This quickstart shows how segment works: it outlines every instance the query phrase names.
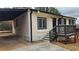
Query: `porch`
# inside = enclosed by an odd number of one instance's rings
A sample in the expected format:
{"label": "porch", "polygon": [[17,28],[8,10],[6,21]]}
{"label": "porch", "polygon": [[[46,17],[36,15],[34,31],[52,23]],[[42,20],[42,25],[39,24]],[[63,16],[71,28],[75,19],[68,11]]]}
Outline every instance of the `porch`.
{"label": "porch", "polygon": [[50,42],[55,41],[62,41],[62,39],[57,40],[59,39],[56,38],[63,37],[66,39],[63,39],[63,41],[65,44],[72,41],[69,39],[73,36],[74,37],[74,41],[72,42],[76,43],[76,34],[77,36],[76,31],[76,25],[57,25],[49,32],[49,36]]}
{"label": "porch", "polygon": [[72,41],[70,39],[73,35],[74,39],[75,40],[73,40],[75,44],[76,42],[76,24],[75,23],[76,19],[74,18],[68,18],[60,17],[62,18],[54,19],[53,22],[53,27],[49,32],[49,40],[50,42],[55,41],[62,41],[62,39],[58,39],[58,38],[63,37],[63,41],[65,44]]}

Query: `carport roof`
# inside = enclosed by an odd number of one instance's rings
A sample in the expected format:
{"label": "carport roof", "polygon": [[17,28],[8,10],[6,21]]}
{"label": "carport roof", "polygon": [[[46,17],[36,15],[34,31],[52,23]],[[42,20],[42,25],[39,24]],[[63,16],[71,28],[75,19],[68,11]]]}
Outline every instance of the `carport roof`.
{"label": "carport roof", "polygon": [[26,12],[27,9],[19,9],[7,8],[0,8],[0,20],[11,20],[19,16],[23,13]]}

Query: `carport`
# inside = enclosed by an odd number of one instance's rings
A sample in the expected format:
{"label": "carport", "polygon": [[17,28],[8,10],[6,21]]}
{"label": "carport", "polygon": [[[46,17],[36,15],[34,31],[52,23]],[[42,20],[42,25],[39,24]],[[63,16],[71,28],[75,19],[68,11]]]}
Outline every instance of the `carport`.
{"label": "carport", "polygon": [[[21,15],[24,14],[27,11],[27,9],[18,9],[18,8],[0,8],[0,22],[8,22],[11,23],[12,26],[12,31],[11,32],[7,32],[7,31],[0,31],[0,33],[6,33],[6,34],[0,34],[0,37],[4,36],[17,35],[17,36],[22,36],[18,34],[21,34],[23,28],[23,26],[20,26],[20,25],[23,25],[23,23],[21,23],[20,21],[22,20],[22,21],[25,21],[26,19],[25,20],[21,19],[22,17],[20,18]],[[19,19],[21,19],[21,20],[19,21]],[[18,22],[20,22],[20,24]],[[21,28],[22,28],[22,29]],[[23,34],[22,35],[23,35]]]}

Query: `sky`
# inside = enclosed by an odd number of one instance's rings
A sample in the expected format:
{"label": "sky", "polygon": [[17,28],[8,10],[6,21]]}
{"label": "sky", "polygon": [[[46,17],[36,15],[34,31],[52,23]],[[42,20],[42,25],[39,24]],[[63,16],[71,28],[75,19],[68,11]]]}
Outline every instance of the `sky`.
{"label": "sky", "polygon": [[79,7],[57,7],[57,8],[62,15],[70,16],[75,17],[77,18],[76,23],[77,24],[79,24]]}

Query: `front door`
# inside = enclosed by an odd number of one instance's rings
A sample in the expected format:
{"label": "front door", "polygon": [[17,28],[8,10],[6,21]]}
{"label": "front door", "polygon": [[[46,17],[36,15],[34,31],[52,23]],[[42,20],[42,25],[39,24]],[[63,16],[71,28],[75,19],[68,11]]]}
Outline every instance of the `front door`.
{"label": "front door", "polygon": [[[56,18],[53,18],[53,23],[52,21],[53,25],[52,23],[53,27],[53,29],[56,25]],[[56,28],[53,30],[56,31]]]}
{"label": "front door", "polygon": [[53,18],[53,22],[51,23],[53,23],[53,27],[56,26],[56,18]]}

